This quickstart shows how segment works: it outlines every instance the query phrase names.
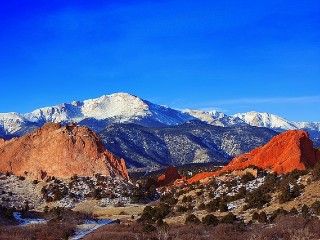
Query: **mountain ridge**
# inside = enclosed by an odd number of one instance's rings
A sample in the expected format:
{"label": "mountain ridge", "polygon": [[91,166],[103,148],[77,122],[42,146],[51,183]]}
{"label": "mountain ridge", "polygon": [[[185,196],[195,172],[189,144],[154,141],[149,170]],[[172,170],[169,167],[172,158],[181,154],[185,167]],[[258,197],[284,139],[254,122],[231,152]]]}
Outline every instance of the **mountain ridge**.
{"label": "mountain ridge", "polygon": [[231,127],[244,126],[248,124],[252,126],[265,127],[280,132],[302,129],[308,131],[312,139],[316,145],[320,145],[320,122],[294,122],[270,113],[249,112],[230,115],[217,111],[206,112],[199,110],[185,110],[183,111],[155,104],[131,94],[121,92],[81,101],[74,101],[70,103],[64,103],[55,106],[39,108],[29,113],[23,114],[13,112],[9,113],[0,113],[0,137],[7,139],[17,136],[21,136],[32,131],[48,122],[60,122],[65,125],[70,122],[74,122],[82,126],[87,126],[97,132],[107,128],[110,124],[117,123],[129,123],[138,124],[147,127],[155,127],[176,126],[192,120],[198,119],[214,126]]}
{"label": "mountain ridge", "polygon": [[157,127],[149,128],[133,124],[113,124],[102,131],[98,133],[105,147],[118,156],[125,159],[129,167],[147,167],[156,166],[154,167],[173,165],[180,165],[192,163],[201,163],[216,162],[225,163],[229,162],[231,158],[264,144],[278,133],[266,128],[260,128],[247,125],[235,127],[226,127],[214,126],[198,120],[193,120],[177,126]]}

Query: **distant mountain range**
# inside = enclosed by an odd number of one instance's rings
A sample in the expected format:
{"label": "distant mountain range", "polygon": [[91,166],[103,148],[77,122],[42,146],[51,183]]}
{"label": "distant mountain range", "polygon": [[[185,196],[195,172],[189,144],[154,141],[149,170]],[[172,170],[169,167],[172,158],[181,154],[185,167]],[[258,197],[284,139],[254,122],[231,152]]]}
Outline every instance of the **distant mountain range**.
{"label": "distant mountain range", "polygon": [[0,138],[9,139],[16,136],[21,136],[30,132],[48,122],[60,122],[64,124],[71,122],[90,128],[99,134],[107,148],[119,156],[129,160],[130,166],[139,167],[154,165],[159,166],[166,164],[180,164],[197,162],[228,161],[233,157],[267,142],[276,134],[287,130],[300,129],[308,131],[315,145],[320,145],[320,122],[293,122],[272,114],[266,113],[251,112],[228,115],[218,111],[206,112],[198,110],[189,110],[181,111],[152,103],[127,93],[117,93],[109,95],[105,95],[95,99],[65,103],[51,107],[40,108],[30,113],[23,114],[17,113],[0,113]]}
{"label": "distant mountain range", "polygon": [[96,131],[101,131],[109,125],[113,123],[133,123],[148,127],[174,125],[178,125],[195,118],[180,111],[148,102],[137,97],[126,93],[115,93],[117,94],[105,95],[99,98],[80,101],[75,101],[71,103],[65,103],[51,107],[40,108],[30,113],[23,114],[17,113],[0,113],[0,133],[3,137],[14,136],[20,136],[31,131],[47,122],[60,122],[64,123],[73,122],[81,125],[85,125]]}
{"label": "distant mountain range", "polygon": [[266,143],[277,134],[275,131],[265,128],[254,127],[246,124],[246,125],[234,127],[225,127],[213,126],[197,120],[193,120],[177,126],[147,128],[136,124],[113,124],[98,134],[106,148],[118,156],[125,159],[128,167],[155,167],[171,165],[181,165],[193,163],[210,163],[208,162],[228,163],[233,157],[249,151]]}

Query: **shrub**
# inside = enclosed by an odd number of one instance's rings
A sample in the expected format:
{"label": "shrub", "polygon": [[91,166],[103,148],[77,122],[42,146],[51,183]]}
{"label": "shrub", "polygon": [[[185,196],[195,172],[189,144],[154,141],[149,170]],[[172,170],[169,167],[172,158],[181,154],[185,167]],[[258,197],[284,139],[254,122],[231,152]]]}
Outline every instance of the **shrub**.
{"label": "shrub", "polygon": [[286,186],[281,187],[280,191],[281,191],[280,195],[279,196],[279,203],[281,204],[286,202],[290,200],[291,198],[290,188],[289,184],[284,185]]}
{"label": "shrub", "polygon": [[252,220],[254,221],[258,221],[260,216],[258,212],[254,212],[252,216]]}
{"label": "shrub", "polygon": [[150,206],[146,206],[144,209],[142,214],[140,218],[139,217],[139,221],[145,221],[149,222],[152,221],[156,211],[155,210],[155,209]]}
{"label": "shrub", "polygon": [[185,221],[185,224],[199,224],[202,222],[193,214],[192,214],[188,216]]}
{"label": "shrub", "polygon": [[250,181],[254,180],[256,178],[249,172],[248,172],[242,176],[240,180],[243,184],[245,184],[249,182]]}
{"label": "shrub", "polygon": [[320,201],[315,201],[311,206],[312,210],[318,215],[320,215]]}
{"label": "shrub", "polygon": [[185,196],[182,198],[182,202],[186,203],[187,202],[192,202],[192,197],[190,196]]}
{"label": "shrub", "polygon": [[160,198],[160,202],[166,203],[172,206],[176,204],[179,201],[175,198],[174,197],[172,193],[168,193],[166,194],[161,196]]}
{"label": "shrub", "polygon": [[221,222],[219,223],[232,224],[236,221],[236,216],[232,213],[231,212],[229,213],[219,221]]}
{"label": "shrub", "polygon": [[206,225],[211,225],[215,226],[218,225],[219,221],[217,217],[211,214],[210,214],[206,215],[206,216],[202,218],[202,223]]}
{"label": "shrub", "polygon": [[272,222],[280,215],[287,215],[288,213],[287,211],[282,208],[278,208],[277,210],[273,211],[273,212],[270,218],[270,222]]}
{"label": "shrub", "polygon": [[263,211],[261,213],[260,211],[259,218],[259,222],[262,223],[267,223],[268,220],[267,217],[266,213]]}
{"label": "shrub", "polygon": [[206,206],[206,210],[209,212],[213,212],[218,210],[219,208],[221,199],[219,198],[220,197],[216,198],[209,202]]}
{"label": "shrub", "polygon": [[285,184],[281,184],[280,188],[279,203],[281,204],[291,200],[292,199],[298,197],[300,194],[300,188],[302,188],[298,185],[294,185],[292,188],[292,190],[290,190],[290,185],[287,183],[283,183]]}
{"label": "shrub", "polygon": [[156,207],[146,206],[143,211],[142,215],[141,216],[138,220],[139,221],[154,223],[155,222],[159,219],[163,219],[164,218],[170,213],[171,209],[171,207],[167,204],[163,204],[163,203]]}
{"label": "shrub", "polygon": [[308,217],[310,214],[310,208],[306,205],[304,204],[302,207],[301,212],[304,217]]}
{"label": "shrub", "polygon": [[179,204],[177,211],[181,213],[189,211],[188,210],[188,208],[184,206],[180,205]]}
{"label": "shrub", "polygon": [[252,208],[260,208],[267,203],[269,203],[271,199],[271,197],[269,193],[265,192],[265,190],[263,186],[260,187],[256,189],[251,192],[247,193],[247,195],[245,201],[248,204],[244,206],[244,210],[246,210]]}
{"label": "shrub", "polygon": [[293,207],[290,211],[290,214],[293,215],[297,215],[299,213],[297,209]]}
{"label": "shrub", "polygon": [[313,168],[312,173],[314,180],[316,180],[320,179],[320,162],[318,162]]}
{"label": "shrub", "polygon": [[26,180],[25,179],[25,177],[23,176],[19,176],[18,179],[22,181]]}
{"label": "shrub", "polygon": [[149,224],[145,225],[142,229],[142,232],[148,233],[156,231],[156,227],[152,226],[154,225]]}
{"label": "shrub", "polygon": [[226,203],[223,201],[221,201],[219,205],[219,211],[222,212],[227,212],[228,211],[228,207]]}
{"label": "shrub", "polygon": [[206,205],[202,202],[198,207],[199,210],[204,210],[206,207]]}

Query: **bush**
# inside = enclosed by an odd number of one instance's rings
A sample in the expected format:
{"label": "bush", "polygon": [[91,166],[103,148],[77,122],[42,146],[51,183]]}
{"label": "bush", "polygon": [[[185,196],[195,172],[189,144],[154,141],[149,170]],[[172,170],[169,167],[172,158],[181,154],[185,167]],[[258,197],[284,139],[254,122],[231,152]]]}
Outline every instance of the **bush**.
{"label": "bush", "polygon": [[227,213],[229,214],[227,215],[220,220],[220,223],[231,224],[232,224],[236,221],[236,217],[233,213],[229,212],[231,213]]}
{"label": "bush", "polygon": [[314,167],[312,171],[312,173],[314,180],[319,180],[320,178],[320,162],[318,162]]}
{"label": "bush", "polygon": [[188,216],[185,221],[185,224],[199,224],[202,222],[193,214],[192,214]]}
{"label": "bush", "polygon": [[281,204],[291,200],[291,197],[290,188],[289,184],[287,184],[280,189],[281,192],[279,196],[279,203]]}
{"label": "bush", "polygon": [[261,213],[260,211],[259,218],[259,222],[262,223],[267,223],[268,220],[267,217],[266,213],[263,211]]}
{"label": "bush", "polygon": [[256,178],[249,172],[248,172],[242,176],[240,180],[243,184],[245,184],[249,182],[250,181],[254,180]]}
{"label": "bush", "polygon": [[154,225],[149,224],[145,225],[142,229],[142,232],[148,233],[156,231],[156,227],[152,226]]}
{"label": "bush", "polygon": [[315,201],[311,206],[311,207],[315,214],[320,215],[320,201]]}
{"label": "bush", "polygon": [[149,222],[153,221],[153,217],[154,217],[156,211],[155,210],[155,209],[150,206],[146,206],[144,209],[142,214],[140,218],[139,217],[139,221],[145,221]]}
{"label": "bush", "polygon": [[216,198],[209,202],[206,206],[206,210],[209,212],[213,212],[218,210],[219,208],[221,199],[219,198],[220,197]]}
{"label": "bush", "polygon": [[301,212],[304,217],[308,217],[310,214],[310,208],[306,205],[304,204],[302,207]]}
{"label": "bush", "polygon": [[246,210],[252,208],[262,208],[265,204],[270,202],[271,198],[270,194],[264,191],[267,190],[262,186],[256,189],[251,192],[247,193],[247,195],[245,201],[248,204],[246,205],[245,205],[243,210]]}
{"label": "bush", "polygon": [[227,212],[228,211],[228,207],[226,203],[222,201],[221,201],[219,205],[219,211],[222,212]]}
{"label": "bush", "polygon": [[272,222],[280,215],[287,215],[288,213],[287,211],[282,208],[278,208],[277,210],[273,211],[273,212],[270,218],[270,222]]}
{"label": "bush", "polygon": [[185,196],[182,198],[182,202],[186,203],[187,202],[192,202],[192,197],[190,196]]}
{"label": "bush", "polygon": [[218,225],[219,221],[217,217],[211,214],[206,215],[203,219],[202,217],[202,223],[206,225],[211,225],[215,226]]}
{"label": "bush", "polygon": [[281,190],[279,197],[279,203],[281,204],[291,200],[292,199],[298,197],[300,194],[300,188],[302,188],[298,185],[294,185],[292,188],[292,190],[290,190],[290,185],[287,183],[285,183],[280,186],[280,192]]}
{"label": "bush", "polygon": [[179,205],[177,209],[178,212],[183,213],[188,211],[188,208],[184,206],[180,205]]}
{"label": "bush", "polygon": [[160,219],[162,219],[166,217],[170,212],[171,211],[171,207],[167,204],[165,204],[161,203],[158,207],[154,207],[148,206],[145,207],[141,216],[138,220],[139,221],[153,223]]}
{"label": "bush", "polygon": [[160,202],[166,203],[172,206],[176,204],[179,201],[175,198],[174,197],[172,193],[167,193],[169,194],[162,195],[160,198]]}
{"label": "bush", "polygon": [[260,216],[258,212],[254,212],[252,216],[252,220],[254,221],[258,221]]}
{"label": "bush", "polygon": [[297,209],[293,207],[290,211],[290,214],[293,215],[297,215],[299,213]]}

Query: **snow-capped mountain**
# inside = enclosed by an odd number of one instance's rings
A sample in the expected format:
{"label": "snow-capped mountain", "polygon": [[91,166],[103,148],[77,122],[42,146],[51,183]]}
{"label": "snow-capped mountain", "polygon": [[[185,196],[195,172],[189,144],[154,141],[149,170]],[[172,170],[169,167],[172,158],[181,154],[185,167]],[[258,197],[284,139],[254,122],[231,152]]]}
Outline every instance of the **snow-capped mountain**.
{"label": "snow-capped mountain", "polygon": [[240,113],[233,115],[233,116],[238,118],[250,125],[260,127],[264,127],[271,128],[271,129],[283,131],[284,130],[290,130],[297,129],[297,127],[295,123],[273,114],[265,113],[261,113],[252,111],[250,112],[244,113]]}
{"label": "snow-capped mountain", "polygon": [[211,125],[224,127],[237,126],[242,126],[247,124],[244,121],[237,117],[229,116],[221,112],[219,112],[215,110],[208,112],[203,111],[199,110],[185,110],[184,112],[194,117]]}
{"label": "snow-capped mountain", "polygon": [[320,122],[298,122],[290,121],[286,119],[273,114],[267,113],[261,113],[252,111],[252,112],[243,113],[239,113],[232,116],[239,118],[248,124],[254,126],[271,128],[271,129],[283,131],[289,130],[300,129],[309,129],[315,131],[320,131]]}
{"label": "snow-capped mountain", "polygon": [[74,122],[80,125],[86,126],[98,132],[104,129],[114,123],[129,123],[138,124],[147,127],[152,127],[175,126],[193,120],[198,119],[211,125],[225,127],[235,127],[249,125],[268,128],[280,132],[293,129],[303,129],[308,131],[312,140],[316,141],[316,145],[320,144],[320,122],[293,122],[272,114],[255,112],[241,113],[232,116],[216,111],[207,112],[196,110],[179,111],[168,107],[158,105],[142,99],[136,96],[126,93],[116,93],[109,95],[104,95],[98,98],[81,101],[74,101],[70,103],[64,103],[56,106],[40,108],[30,113],[23,114],[17,113],[0,113],[0,137],[5,138],[9,138],[26,134],[48,122],[61,122],[63,123]]}
{"label": "snow-capped mountain", "polygon": [[112,123],[136,123],[147,127],[154,126],[177,125],[193,119],[195,118],[183,112],[166,107],[154,104],[127,93],[116,93],[109,95],[105,95],[98,98],[81,101],[75,101],[71,103],[64,103],[56,106],[40,108],[30,113],[25,114],[13,113],[4,113],[0,114],[0,132],[3,132],[7,134],[15,134],[26,126],[31,125],[41,125],[47,122],[73,122],[85,125],[97,131],[100,131]]}
{"label": "snow-capped mountain", "polygon": [[320,122],[298,122],[290,121],[286,119],[273,114],[267,113],[261,113],[252,111],[252,112],[234,114],[233,117],[236,117],[242,120],[251,126],[264,127],[272,129],[276,131],[283,132],[283,131],[301,129],[308,131],[312,140],[314,141],[315,145],[320,145]]}

